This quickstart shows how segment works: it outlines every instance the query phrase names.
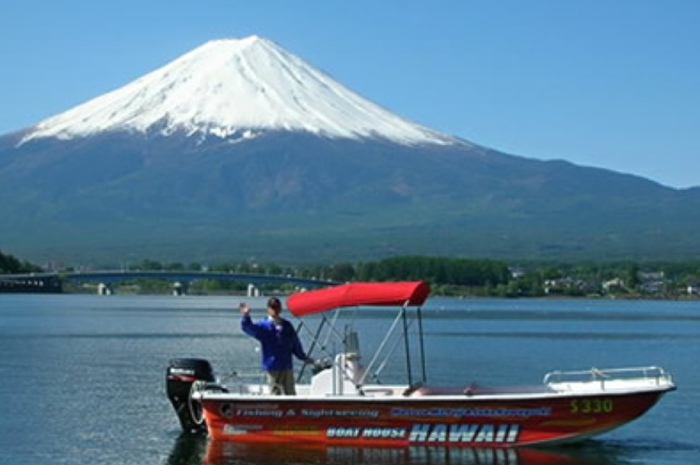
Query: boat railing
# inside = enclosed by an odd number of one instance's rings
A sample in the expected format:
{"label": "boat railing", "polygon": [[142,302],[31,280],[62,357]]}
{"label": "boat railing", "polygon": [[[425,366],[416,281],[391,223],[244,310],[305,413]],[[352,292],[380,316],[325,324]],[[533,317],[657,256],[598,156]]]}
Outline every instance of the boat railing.
{"label": "boat railing", "polygon": [[640,382],[646,385],[660,386],[672,386],[672,379],[671,374],[667,372],[662,368],[658,366],[648,366],[646,367],[633,367],[627,368],[605,369],[592,368],[588,370],[566,371],[554,371],[547,373],[544,377],[543,383],[547,385],[559,385],[589,383],[599,384],[600,389],[604,389],[627,382]]}

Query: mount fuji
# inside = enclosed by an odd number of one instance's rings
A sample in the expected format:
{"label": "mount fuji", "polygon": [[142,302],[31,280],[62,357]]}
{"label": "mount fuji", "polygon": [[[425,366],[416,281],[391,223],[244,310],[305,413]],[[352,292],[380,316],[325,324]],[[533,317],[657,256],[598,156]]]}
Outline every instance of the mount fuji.
{"label": "mount fuji", "polygon": [[249,38],[211,41],[132,82],[18,132],[0,137],[0,243],[2,249],[34,261],[56,260],[107,265],[140,258],[210,261],[250,259],[289,262],[360,260],[395,254],[426,254],[517,258],[673,258],[700,251],[700,189],[675,190],[639,177],[557,161],[542,161],[506,154],[410,122],[369,101],[271,41],[255,36]]}
{"label": "mount fuji", "polygon": [[230,140],[251,139],[267,131],[297,131],[325,137],[350,139],[379,138],[402,144],[455,144],[457,140],[408,122],[359,96],[269,40],[254,36],[239,40],[217,40],[206,43],[169,64],[123,87],[40,123],[24,136],[21,143],[44,137],[72,139],[113,131],[155,132],[167,136],[181,131],[188,136],[208,137],[213,136]]}

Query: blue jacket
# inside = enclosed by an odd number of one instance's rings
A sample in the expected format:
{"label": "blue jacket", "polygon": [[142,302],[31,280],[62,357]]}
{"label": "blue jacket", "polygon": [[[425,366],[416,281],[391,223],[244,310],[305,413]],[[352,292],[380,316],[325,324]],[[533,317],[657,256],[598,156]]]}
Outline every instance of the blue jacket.
{"label": "blue jacket", "polygon": [[268,318],[253,322],[250,315],[244,315],[241,320],[241,327],[244,332],[260,341],[262,348],[262,363],[263,367],[266,371],[275,370],[286,370],[293,369],[292,354],[301,360],[307,360],[308,358],[302,347],[295,330],[290,322],[284,319],[281,320],[281,325],[276,326],[273,320]]}

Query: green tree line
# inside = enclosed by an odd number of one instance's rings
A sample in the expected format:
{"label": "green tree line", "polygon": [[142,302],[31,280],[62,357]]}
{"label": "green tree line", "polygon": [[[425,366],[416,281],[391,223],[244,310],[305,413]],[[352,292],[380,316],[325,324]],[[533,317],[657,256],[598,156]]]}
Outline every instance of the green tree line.
{"label": "green tree line", "polygon": [[[688,294],[688,288],[700,289],[700,260],[665,262],[582,262],[576,263],[554,262],[529,262],[513,265],[500,260],[421,256],[399,256],[370,261],[351,263],[321,264],[309,266],[286,266],[275,263],[222,263],[207,265],[195,262],[187,263],[167,263],[149,259],[130,265],[130,270],[207,271],[262,274],[342,282],[373,281],[425,280],[431,283],[435,293],[447,295],[474,295],[512,297],[534,297],[548,295],[591,296],[607,292],[617,295],[671,297]],[[0,252],[0,273],[22,273],[40,271],[39,267]],[[209,280],[197,284],[201,292],[228,292],[245,290],[245,283]],[[291,291],[294,287],[269,284],[269,289]],[[610,291],[603,291],[604,284],[611,281],[619,283]],[[145,287],[155,289],[166,286],[159,282],[154,282]]]}
{"label": "green tree line", "polygon": [[[636,296],[653,293],[660,297],[671,297],[684,293],[688,286],[700,286],[700,260],[691,260],[680,262],[582,262],[576,263],[554,262],[530,262],[514,265],[499,260],[420,256],[400,256],[371,261],[352,263],[321,264],[302,267],[285,266],[274,263],[223,263],[205,266],[199,263],[163,263],[153,260],[144,260],[130,269],[175,271],[184,270],[280,275],[340,282],[363,281],[425,280],[430,282],[435,292],[445,295],[469,295],[511,297],[536,297],[548,295],[591,296],[603,293],[602,284],[608,281],[618,279],[622,285],[612,290],[616,295]],[[211,281],[201,285],[202,292],[237,291],[245,289],[241,283]],[[645,287],[650,281],[664,281],[660,289],[650,290]]]}
{"label": "green tree line", "polygon": [[11,255],[3,253],[0,249],[0,274],[16,274],[36,272],[41,271],[40,267],[33,265],[30,263],[21,260]]}

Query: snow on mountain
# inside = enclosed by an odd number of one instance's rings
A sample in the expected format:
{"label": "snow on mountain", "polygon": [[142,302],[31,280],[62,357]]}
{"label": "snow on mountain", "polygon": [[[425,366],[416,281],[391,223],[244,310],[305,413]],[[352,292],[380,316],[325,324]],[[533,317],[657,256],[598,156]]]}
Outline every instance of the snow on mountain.
{"label": "snow on mountain", "polygon": [[210,41],[162,67],[126,85],[43,121],[28,131],[21,143],[37,138],[52,137],[67,139],[85,137],[107,131],[157,131],[165,135],[184,130],[189,135],[217,136],[222,138],[243,139],[253,137],[266,130],[304,131],[325,137],[354,139],[380,137],[404,144],[435,144],[446,145],[464,142],[405,120],[363,98],[270,41],[256,36],[246,38]]}

